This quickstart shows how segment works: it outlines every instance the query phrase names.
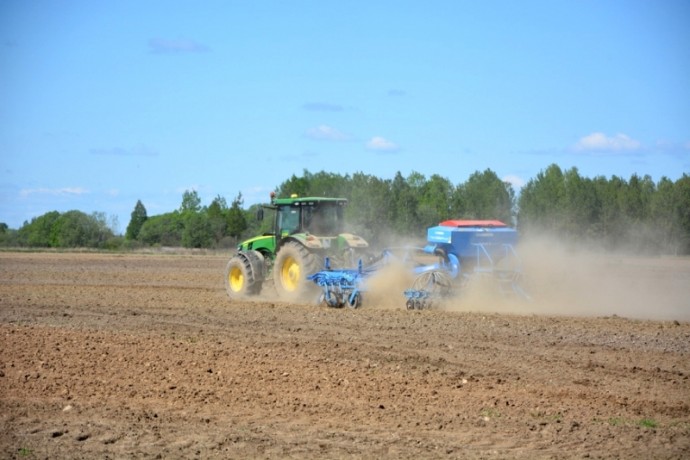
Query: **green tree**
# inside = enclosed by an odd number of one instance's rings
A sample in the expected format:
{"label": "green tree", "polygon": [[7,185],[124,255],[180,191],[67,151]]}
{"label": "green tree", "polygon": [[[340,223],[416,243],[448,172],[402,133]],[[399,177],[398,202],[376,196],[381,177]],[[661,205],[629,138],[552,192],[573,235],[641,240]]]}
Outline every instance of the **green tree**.
{"label": "green tree", "polygon": [[114,236],[111,230],[107,225],[106,219],[104,213],[94,213],[89,215],[77,210],[73,210],[61,214],[55,222],[53,226],[53,232],[55,236],[54,247],[68,248],[83,247],[100,248],[104,247],[106,241]]}
{"label": "green tree", "polygon": [[181,239],[181,243],[184,247],[193,248],[210,247],[213,240],[213,230],[207,214],[202,208],[201,204],[201,200],[196,190],[186,190],[183,195],[180,211],[182,223]]}
{"label": "green tree", "polygon": [[535,178],[529,180],[522,189],[519,201],[519,223],[521,227],[528,229],[537,229],[555,232],[561,231],[564,214],[566,195],[563,173],[558,165],[552,164],[544,171],[540,171]]}
{"label": "green tree", "polygon": [[0,246],[11,247],[15,246],[19,246],[18,231],[10,228],[6,223],[0,223]]}
{"label": "green tree", "polygon": [[293,174],[289,179],[281,184],[276,190],[277,197],[289,197],[294,194],[301,196],[347,197],[350,190],[350,180],[349,176],[343,176],[338,174],[321,171],[316,173],[312,173],[305,169],[302,176],[298,177]]}
{"label": "green tree", "polygon": [[680,234],[679,239],[679,253],[686,254],[690,254],[690,175],[684,173],[682,177],[677,180],[674,184],[674,212]]}
{"label": "green tree", "polygon": [[390,201],[389,203],[392,208],[392,221],[391,223],[393,231],[402,236],[406,236],[418,234],[420,225],[417,215],[417,208],[418,202],[414,190],[408,181],[404,179],[400,172],[397,172],[391,184]]}
{"label": "green tree", "polygon": [[350,181],[349,176],[343,176],[338,174],[322,171],[312,174],[305,170],[305,177],[307,177],[309,185],[307,193],[312,196],[335,197],[346,197],[349,193],[349,185]]}
{"label": "green tree", "polygon": [[627,185],[625,180],[614,175],[608,180],[603,177],[599,177],[594,182],[598,199],[600,206],[600,236],[605,244],[609,247],[613,248],[621,241],[627,229],[627,224],[625,216],[622,211],[619,198],[622,194]]}
{"label": "green tree", "polygon": [[294,174],[286,181],[281,184],[276,190],[276,197],[289,197],[294,194],[301,196],[308,196],[310,189],[309,172],[305,169],[302,176],[298,177]]}
{"label": "green tree", "polygon": [[57,236],[54,230],[54,226],[61,214],[57,211],[51,211],[32,219],[31,222],[25,222],[22,227],[18,230],[18,236],[19,244],[23,246],[34,247],[53,247],[57,246]]}
{"label": "green tree", "polygon": [[243,200],[241,192],[239,192],[236,198],[232,202],[230,207],[227,212],[227,234],[237,240],[248,227],[246,216],[242,209],[243,204]]}
{"label": "green tree", "polygon": [[184,227],[182,216],[177,210],[173,212],[149,217],[140,230],[138,237],[141,242],[148,245],[159,245],[163,246],[176,247],[182,245],[182,234]]}
{"label": "green tree", "polygon": [[598,210],[596,194],[590,180],[580,176],[577,168],[574,167],[565,171],[563,175],[564,194],[563,199],[562,222],[556,227],[573,239],[581,239],[587,236],[591,236],[591,230],[598,218],[597,214]]}
{"label": "green tree", "polygon": [[201,209],[201,200],[196,190],[187,190],[183,193],[182,202],[180,208],[180,213],[193,212],[199,212]]}
{"label": "green tree", "polygon": [[138,200],[131,214],[131,218],[126,230],[125,238],[128,240],[136,240],[140,232],[141,228],[148,218],[146,209],[140,200]]}
{"label": "green tree", "polygon": [[421,222],[427,227],[438,224],[441,221],[456,217],[455,210],[453,204],[453,197],[455,188],[449,180],[438,175],[434,174],[420,186],[420,195],[418,213]]}
{"label": "green tree", "polygon": [[651,200],[651,196],[654,192],[655,186],[648,175],[641,179],[637,174],[633,174],[620,190],[618,194],[619,204],[622,213],[630,225],[636,225],[645,221],[649,213],[649,209]]}
{"label": "green tree", "polygon": [[210,226],[214,241],[216,245],[226,236],[227,226],[227,220],[226,216],[228,209],[226,200],[218,194],[207,208],[207,213]]}
{"label": "green tree", "polygon": [[361,236],[373,245],[390,245],[391,241],[383,241],[390,232],[390,223],[393,217],[393,212],[390,202],[391,197],[390,182],[374,176],[365,174],[360,172],[353,175],[351,179],[351,189],[348,206],[346,210],[346,229]]}
{"label": "green tree", "polygon": [[21,246],[38,247],[51,247],[70,248],[81,247],[104,248],[109,241],[113,242],[114,236],[112,229],[108,226],[105,214],[100,212],[95,212],[89,215],[77,210],[73,210],[61,214],[55,210],[35,218],[30,222],[25,222],[16,234],[15,243]]}
{"label": "green tree", "polygon": [[509,225],[512,225],[515,203],[515,195],[511,185],[501,180],[494,171],[488,169],[482,172],[478,171],[472,174],[468,179],[461,187],[464,204],[465,217],[476,219],[498,219]]}
{"label": "green tree", "polygon": [[191,212],[184,216],[184,227],[182,233],[182,246],[189,248],[203,248],[210,247],[213,240],[213,231],[207,214],[203,213],[191,213]]}
{"label": "green tree", "polygon": [[658,181],[656,193],[653,196],[650,205],[650,218],[652,222],[656,224],[656,228],[658,233],[661,247],[664,252],[677,253],[681,233],[675,213],[674,198],[674,183],[669,178],[664,176]]}

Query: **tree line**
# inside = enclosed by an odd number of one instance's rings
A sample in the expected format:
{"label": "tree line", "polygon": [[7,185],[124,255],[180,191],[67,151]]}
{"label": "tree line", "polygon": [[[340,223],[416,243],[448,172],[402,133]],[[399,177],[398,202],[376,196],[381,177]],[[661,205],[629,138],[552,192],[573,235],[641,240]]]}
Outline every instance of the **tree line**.
{"label": "tree line", "polygon": [[647,175],[641,177],[634,173],[629,180],[615,176],[608,178],[601,176],[592,178],[582,177],[575,167],[564,171],[556,165],[552,165],[532,179],[522,188],[518,205],[518,221],[520,230],[525,234],[543,232],[558,235],[560,239],[570,242],[582,242],[606,249],[625,249],[640,253],[690,254],[690,176],[686,174],[674,182],[663,176],[657,184]]}
{"label": "tree line", "polygon": [[27,222],[18,230],[9,229],[6,223],[0,223],[0,246],[11,247],[52,248],[89,248],[116,249],[121,243],[113,231],[104,213],[96,212],[89,214],[76,210],[72,210],[62,213],[55,211],[48,212]]}
{"label": "tree line", "polygon": [[125,241],[134,246],[142,245],[149,246],[169,246],[193,248],[226,248],[234,246],[243,235],[248,226],[247,221],[248,211],[242,210],[243,200],[241,193],[228,206],[226,200],[221,195],[216,196],[208,206],[202,206],[200,197],[196,191],[184,191],[181,205],[179,209],[169,213],[148,217],[144,206],[141,201],[137,201],[125,234]]}
{"label": "tree line", "polygon": [[[390,180],[362,173],[341,175],[322,171],[315,174],[304,169],[302,176],[293,175],[277,187],[276,196],[335,196],[349,198],[346,216],[350,231],[360,235],[375,245],[385,245],[399,237],[425,238],[427,228],[449,218],[496,219],[517,227],[523,235],[550,233],[569,242],[584,243],[607,249],[630,249],[638,252],[682,254],[690,253],[690,177],[686,174],[674,182],[665,177],[656,183],[648,176],[640,177],[635,174],[627,180],[618,176],[589,178],[581,176],[576,167],[563,171],[558,165],[551,165],[526,183],[517,197],[512,184],[503,181],[490,169],[473,172],[464,183],[455,184],[438,174],[427,177],[415,171],[406,177],[399,172]],[[15,231],[0,223],[0,244],[7,246],[32,247],[92,247],[109,249],[166,246],[197,248],[232,248],[242,239],[270,231],[270,222],[255,219],[261,203],[245,209],[241,192],[228,205],[224,197],[216,196],[209,205],[203,206],[197,191],[185,191],[179,209],[149,217],[141,200],[136,203],[124,235],[116,235],[108,227],[102,214],[87,215],[78,211],[71,211],[61,214],[55,211],[33,219]]]}

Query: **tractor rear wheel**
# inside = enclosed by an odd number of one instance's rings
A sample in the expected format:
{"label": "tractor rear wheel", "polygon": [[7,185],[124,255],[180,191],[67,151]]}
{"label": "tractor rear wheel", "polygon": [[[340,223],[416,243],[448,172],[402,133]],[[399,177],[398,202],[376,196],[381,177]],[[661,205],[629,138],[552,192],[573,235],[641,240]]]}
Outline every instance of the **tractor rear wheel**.
{"label": "tractor rear wheel", "polygon": [[264,256],[258,251],[248,251],[246,252],[241,252],[232,257],[228,263],[226,269],[225,283],[226,291],[231,298],[236,298],[254,295],[258,294],[261,290],[263,279]]}
{"label": "tractor rear wheel", "polygon": [[279,250],[276,256],[273,271],[274,281],[276,290],[280,298],[288,300],[308,300],[313,299],[317,291],[316,285],[307,280],[307,276],[318,271],[321,266],[317,256],[309,251],[297,242],[287,242]]}

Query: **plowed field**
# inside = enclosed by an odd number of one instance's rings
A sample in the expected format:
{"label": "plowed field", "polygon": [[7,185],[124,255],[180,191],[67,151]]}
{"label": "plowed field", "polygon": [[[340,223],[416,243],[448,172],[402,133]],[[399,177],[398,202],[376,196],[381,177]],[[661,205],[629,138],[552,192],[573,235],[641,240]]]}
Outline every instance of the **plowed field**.
{"label": "plowed field", "polygon": [[649,297],[646,316],[618,310],[592,312],[585,303],[577,314],[497,308],[452,306],[443,310],[413,311],[373,301],[357,310],[285,303],[267,298],[231,302],[224,291],[222,279],[228,256],[156,254],[125,255],[41,253],[0,253],[0,458],[470,458],[690,458],[690,261],[627,263],[626,280],[635,280],[631,288],[669,283],[675,310],[669,314],[663,297]]}

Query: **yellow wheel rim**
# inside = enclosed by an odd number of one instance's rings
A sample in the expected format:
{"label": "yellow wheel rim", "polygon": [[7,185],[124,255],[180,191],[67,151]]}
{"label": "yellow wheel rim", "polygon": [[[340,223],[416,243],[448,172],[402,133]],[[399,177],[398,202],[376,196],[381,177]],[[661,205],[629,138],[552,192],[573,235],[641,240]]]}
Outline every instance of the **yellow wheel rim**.
{"label": "yellow wheel rim", "polygon": [[240,292],[244,285],[245,279],[244,281],[244,276],[241,269],[237,267],[233,267],[230,271],[228,277],[229,284],[232,291],[236,292]]}
{"label": "yellow wheel rim", "polygon": [[298,287],[300,279],[300,267],[298,263],[295,259],[291,257],[287,257],[284,262],[281,268],[281,279],[284,289],[291,292],[296,290]]}

